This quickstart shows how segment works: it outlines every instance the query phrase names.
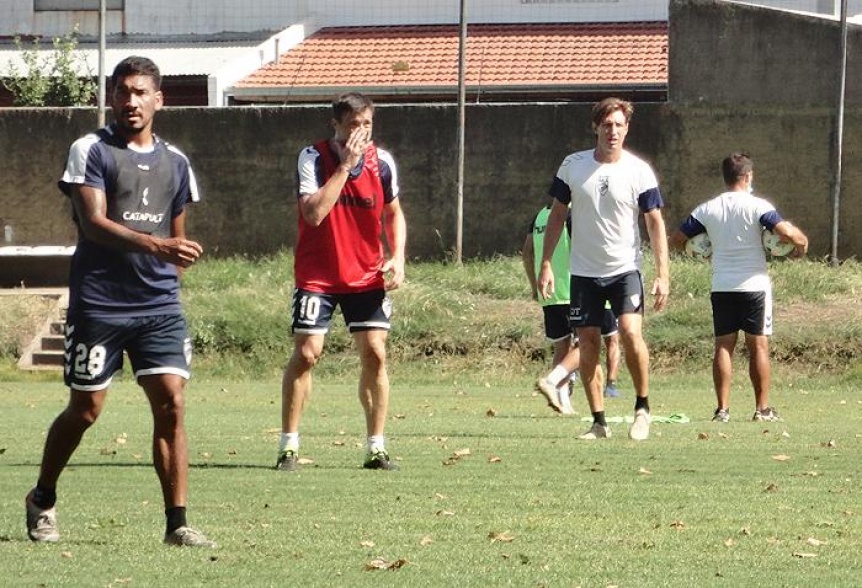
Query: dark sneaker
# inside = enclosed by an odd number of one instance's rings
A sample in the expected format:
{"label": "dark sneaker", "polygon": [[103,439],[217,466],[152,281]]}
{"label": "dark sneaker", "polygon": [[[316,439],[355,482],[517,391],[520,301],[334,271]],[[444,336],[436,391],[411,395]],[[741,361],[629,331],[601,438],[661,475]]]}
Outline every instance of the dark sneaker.
{"label": "dark sneaker", "polygon": [[33,489],[25,496],[26,518],[26,522],[28,537],[35,542],[58,542],[60,537],[57,521],[56,508],[43,509],[32,502]]}
{"label": "dark sneaker", "polygon": [[280,451],[275,468],[277,470],[291,472],[298,470],[298,453],[294,450],[288,449],[281,452]]}
{"label": "dark sneaker", "polygon": [[169,534],[165,534],[164,543],[171,545],[192,547],[215,548],[216,543],[208,539],[199,531],[187,526],[181,526]]}
{"label": "dark sneaker", "polygon": [[714,412],[714,416],[712,417],[712,421],[715,422],[727,423],[730,420],[729,409],[717,408]]}
{"label": "dark sneaker", "polygon": [[608,398],[617,398],[621,396],[620,392],[618,390],[614,384],[608,384],[604,390],[604,396]]}
{"label": "dark sneaker", "polygon": [[775,422],[780,420],[778,413],[771,407],[767,407],[760,410],[756,410],[753,415],[752,420],[758,422]]}
{"label": "dark sneaker", "polygon": [[392,461],[390,459],[388,455],[385,451],[378,451],[368,455],[363,464],[363,468],[368,469],[395,471],[400,469],[398,465]]}

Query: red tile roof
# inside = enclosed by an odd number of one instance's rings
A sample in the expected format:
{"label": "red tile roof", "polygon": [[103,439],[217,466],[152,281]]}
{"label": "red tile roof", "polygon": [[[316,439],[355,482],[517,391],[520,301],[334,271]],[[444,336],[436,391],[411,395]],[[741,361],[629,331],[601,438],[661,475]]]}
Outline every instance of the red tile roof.
{"label": "red tile roof", "polygon": [[[667,86],[668,22],[640,23],[590,23],[469,25],[467,30],[466,85],[485,88],[544,87],[620,87],[642,85]],[[408,26],[336,27],[322,29],[281,56],[278,63],[271,63],[236,84],[236,88],[283,89],[304,90],[349,87],[361,91],[365,88],[408,87],[417,90],[457,86],[459,33],[458,25],[418,25]]]}

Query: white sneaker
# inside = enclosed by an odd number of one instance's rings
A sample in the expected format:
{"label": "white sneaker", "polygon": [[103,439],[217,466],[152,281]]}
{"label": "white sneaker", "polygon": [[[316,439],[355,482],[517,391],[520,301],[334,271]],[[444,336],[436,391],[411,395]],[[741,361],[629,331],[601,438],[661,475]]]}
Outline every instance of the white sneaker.
{"label": "white sneaker", "polygon": [[29,538],[35,542],[55,542],[59,541],[60,535],[58,530],[56,508],[52,508],[45,510],[42,509],[32,502],[33,489],[25,496],[26,518],[26,524]]}
{"label": "white sneaker", "polygon": [[170,545],[194,547],[213,548],[217,546],[215,542],[208,539],[199,531],[187,526],[181,526],[169,534],[165,534],[164,543]]}
{"label": "white sneaker", "polygon": [[611,432],[609,427],[601,425],[595,422],[594,422],[590,429],[585,433],[577,437],[582,440],[593,440],[611,438]]}
{"label": "white sneaker", "polygon": [[559,402],[558,397],[558,389],[549,381],[543,377],[538,380],[536,384],[536,388],[546,399],[548,403],[548,406],[558,413],[562,413],[562,407]]}
{"label": "white sneaker", "polygon": [[629,437],[633,440],[640,441],[648,439],[651,421],[649,412],[644,409],[640,409],[635,412],[634,421],[629,432]]}

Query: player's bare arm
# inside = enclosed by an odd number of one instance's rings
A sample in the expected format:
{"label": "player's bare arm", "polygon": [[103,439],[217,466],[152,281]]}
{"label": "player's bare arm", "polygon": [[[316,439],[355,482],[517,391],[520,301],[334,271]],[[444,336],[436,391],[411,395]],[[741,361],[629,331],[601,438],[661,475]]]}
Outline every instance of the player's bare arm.
{"label": "player's bare arm", "polygon": [[551,258],[556,247],[565,224],[568,208],[566,204],[554,199],[547,223],[543,240],[543,253],[540,273],[537,286],[539,294],[542,298],[547,299],[553,294],[555,285],[553,271],[551,265]]}
{"label": "player's bare arm", "polygon": [[381,269],[386,279],[384,286],[385,290],[395,290],[403,283],[405,276],[406,221],[398,198],[384,205],[383,216],[383,225],[390,254]]}
{"label": "player's bare arm", "polygon": [[82,231],[87,239],[102,245],[126,251],[149,253],[167,262],[183,267],[188,267],[200,257],[202,250],[200,245],[181,236],[173,236],[167,239],[135,231],[111,220],[106,216],[107,206],[105,192],[89,186],[77,185],[72,187],[71,200]]}
{"label": "player's bare arm", "polygon": [[538,300],[538,294],[537,281],[534,268],[535,262],[535,253],[532,235],[528,235],[523,246],[521,254],[523,264],[525,271],[531,290],[531,296],[533,300]]}
{"label": "player's bare arm", "polygon": [[795,247],[792,255],[795,257],[802,257],[807,253],[808,247],[808,240],[806,235],[799,229],[789,221],[783,220],[774,227],[773,232],[779,236],[782,241],[788,241],[793,243]]}
{"label": "player's bare arm", "polygon": [[358,127],[352,130],[343,145],[337,138],[330,143],[335,150],[340,162],[336,170],[318,191],[312,194],[302,194],[299,200],[300,211],[305,221],[312,226],[319,226],[335,205],[349,177],[349,173],[359,162],[370,142],[370,129]]}
{"label": "player's bare arm", "polygon": [[666,305],[670,291],[669,282],[669,267],[668,244],[664,220],[660,209],[656,208],[644,214],[644,219],[655,261],[656,276],[650,293],[655,297],[654,310],[661,311]]}

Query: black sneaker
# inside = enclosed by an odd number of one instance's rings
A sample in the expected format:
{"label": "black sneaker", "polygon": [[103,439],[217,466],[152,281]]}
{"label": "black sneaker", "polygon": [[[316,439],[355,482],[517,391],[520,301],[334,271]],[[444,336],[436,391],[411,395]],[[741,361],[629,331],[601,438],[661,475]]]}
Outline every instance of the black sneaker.
{"label": "black sneaker", "polygon": [[390,459],[388,455],[385,451],[378,451],[368,455],[363,465],[363,468],[368,469],[395,471],[400,469],[398,465],[392,461]]}
{"label": "black sneaker", "polygon": [[298,456],[296,451],[288,449],[279,453],[275,469],[277,470],[291,472],[298,470]]}

